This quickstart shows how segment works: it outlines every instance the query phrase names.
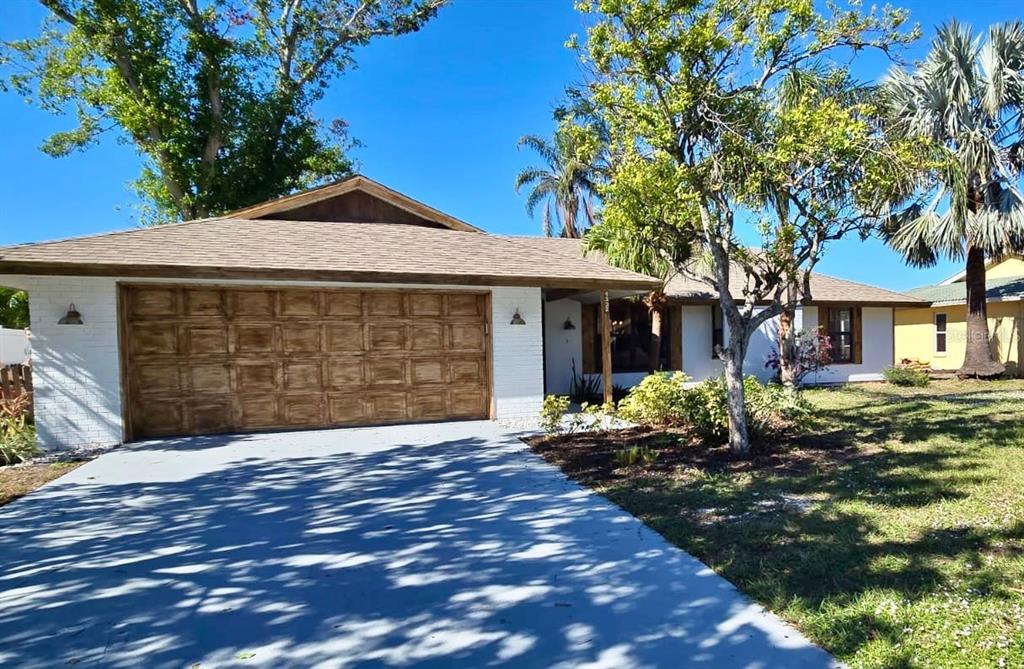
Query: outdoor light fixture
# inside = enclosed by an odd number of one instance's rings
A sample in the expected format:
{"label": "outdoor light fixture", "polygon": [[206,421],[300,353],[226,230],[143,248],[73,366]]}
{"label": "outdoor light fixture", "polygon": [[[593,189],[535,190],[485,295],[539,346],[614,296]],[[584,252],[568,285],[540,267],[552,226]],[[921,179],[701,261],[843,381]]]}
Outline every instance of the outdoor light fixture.
{"label": "outdoor light fixture", "polygon": [[565,330],[575,330],[576,328],[575,324],[572,322],[571,317],[567,317],[564,323],[563,328]]}
{"label": "outdoor light fixture", "polygon": [[65,316],[59,319],[58,324],[65,325],[82,325],[83,321],[81,315],[77,310],[74,303],[71,303]]}
{"label": "outdoor light fixture", "polygon": [[526,324],[525,320],[521,316],[519,308],[517,307],[512,317],[510,324],[513,325],[524,325]]}

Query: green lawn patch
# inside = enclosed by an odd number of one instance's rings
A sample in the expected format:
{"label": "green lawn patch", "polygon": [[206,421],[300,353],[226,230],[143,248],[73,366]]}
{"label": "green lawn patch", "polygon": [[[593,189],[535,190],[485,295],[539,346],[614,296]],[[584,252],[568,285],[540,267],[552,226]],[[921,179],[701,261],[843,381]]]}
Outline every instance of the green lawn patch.
{"label": "green lawn patch", "polygon": [[[700,447],[684,434],[643,430],[536,438],[530,445],[569,475],[600,492],[691,553],[853,667],[1024,667],[1024,381],[972,382],[947,381],[920,388],[898,388],[880,383],[807,391],[816,411],[816,436],[758,451],[752,460],[734,460],[725,448]],[[658,453],[653,462],[623,468],[615,458],[616,450],[645,445]]]}

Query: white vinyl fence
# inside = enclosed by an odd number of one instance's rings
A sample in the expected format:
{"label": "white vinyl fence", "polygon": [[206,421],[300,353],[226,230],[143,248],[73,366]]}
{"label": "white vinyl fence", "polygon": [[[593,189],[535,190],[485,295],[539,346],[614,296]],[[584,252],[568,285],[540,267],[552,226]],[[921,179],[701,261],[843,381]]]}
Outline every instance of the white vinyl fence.
{"label": "white vinyl fence", "polygon": [[31,354],[31,346],[29,342],[27,330],[0,328],[0,365],[28,364]]}

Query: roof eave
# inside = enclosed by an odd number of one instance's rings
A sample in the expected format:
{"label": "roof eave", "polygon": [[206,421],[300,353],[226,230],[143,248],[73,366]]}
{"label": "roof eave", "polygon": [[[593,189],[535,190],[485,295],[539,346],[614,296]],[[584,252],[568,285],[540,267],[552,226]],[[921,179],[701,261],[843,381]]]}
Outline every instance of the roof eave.
{"label": "roof eave", "polygon": [[366,283],[406,283],[483,286],[595,289],[651,290],[661,286],[660,281],[646,277],[628,278],[519,276],[510,275],[448,274],[421,272],[390,272],[270,268],[256,268],[180,265],[93,263],[69,263],[10,261],[0,261],[0,275],[67,276],[98,276],[118,278],[153,278],[245,280],[270,281],[312,281]]}

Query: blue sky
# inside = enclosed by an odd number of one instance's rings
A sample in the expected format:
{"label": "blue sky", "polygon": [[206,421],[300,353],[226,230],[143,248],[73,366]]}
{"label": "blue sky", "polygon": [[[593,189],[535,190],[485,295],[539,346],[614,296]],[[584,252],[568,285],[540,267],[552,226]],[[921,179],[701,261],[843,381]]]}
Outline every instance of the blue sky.
{"label": "blue sky", "polygon": [[[456,0],[418,34],[379,41],[357,52],[359,67],[337,80],[318,110],[326,118],[345,118],[363,146],[354,153],[362,173],[491,232],[539,235],[540,223],[528,218],[512,184],[518,170],[537,161],[530,153],[517,150],[516,139],[524,133],[550,134],[551,110],[566,85],[581,79],[575,56],[563,46],[569,34],[583,31],[583,18],[572,9],[572,0]],[[70,127],[72,120],[49,116],[13,94],[0,94],[0,245],[87,234],[134,226],[134,197],[127,184],[137,175],[140,161],[133,148],[110,137],[89,150],[59,160],[46,156],[37,149],[50,132]],[[950,262],[928,270],[910,269],[880,242],[849,239],[835,244],[819,266],[823,272],[896,290],[939,281],[959,269]],[[909,55],[921,56],[935,25],[954,16],[977,27],[1021,16],[1019,0],[986,0],[970,3],[947,0],[893,2],[909,9],[926,34]],[[7,0],[0,4],[0,40],[36,34],[44,12],[34,0]],[[885,63],[871,57],[858,62],[857,76],[872,81],[884,73]]]}

